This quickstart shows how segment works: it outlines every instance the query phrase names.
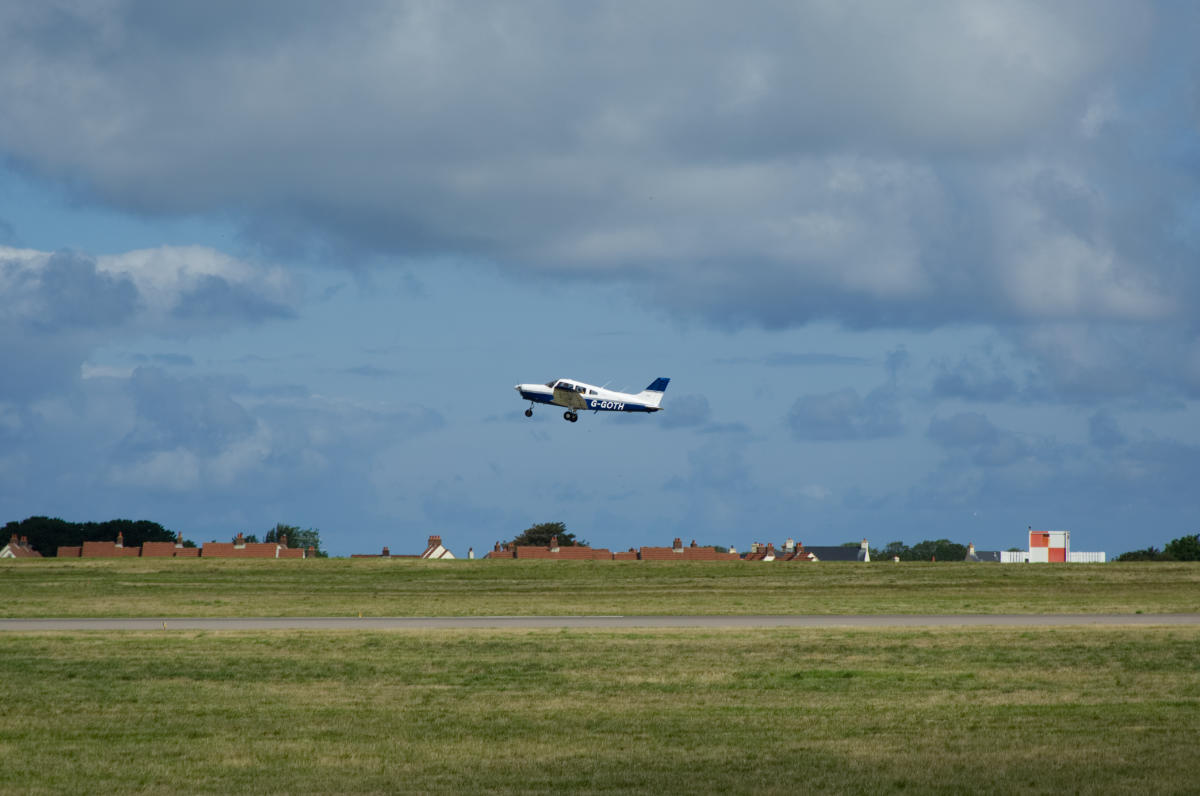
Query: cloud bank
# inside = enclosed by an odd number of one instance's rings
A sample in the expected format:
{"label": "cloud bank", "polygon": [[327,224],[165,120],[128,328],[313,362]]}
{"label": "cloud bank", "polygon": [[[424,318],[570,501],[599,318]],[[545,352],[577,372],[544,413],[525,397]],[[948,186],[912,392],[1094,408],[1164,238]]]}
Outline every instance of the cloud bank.
{"label": "cloud bank", "polygon": [[[1194,73],[1197,57],[1170,40],[1197,12],[1117,2],[762,3],[744,9],[671,2],[638,9],[619,3],[561,4],[359,3],[348,9],[310,2],[172,5],[117,0],[104,5],[22,5],[0,12],[0,101],[8,110],[0,148],[30,173],[70,179],[85,198],[143,215],[237,212],[251,238],[276,253],[314,246],[344,262],[356,257],[445,255],[486,260],[520,275],[632,281],[662,306],[723,325],[793,326],[827,318],[855,327],[930,326],[960,322],[1157,322],[1179,316],[1196,297],[1196,239],[1172,234],[1194,211],[1196,151],[1171,137],[1196,120],[1175,86],[1149,80],[1164,58]],[[217,285],[199,285],[193,302],[229,303]]]}

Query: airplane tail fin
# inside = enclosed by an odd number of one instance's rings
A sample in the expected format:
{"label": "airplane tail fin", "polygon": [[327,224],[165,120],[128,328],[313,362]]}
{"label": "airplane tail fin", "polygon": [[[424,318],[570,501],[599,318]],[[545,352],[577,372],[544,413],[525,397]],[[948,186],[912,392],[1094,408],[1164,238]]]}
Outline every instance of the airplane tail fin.
{"label": "airplane tail fin", "polygon": [[648,406],[659,407],[663,398],[663,394],[670,380],[669,378],[659,377],[639,394],[638,398],[644,401]]}

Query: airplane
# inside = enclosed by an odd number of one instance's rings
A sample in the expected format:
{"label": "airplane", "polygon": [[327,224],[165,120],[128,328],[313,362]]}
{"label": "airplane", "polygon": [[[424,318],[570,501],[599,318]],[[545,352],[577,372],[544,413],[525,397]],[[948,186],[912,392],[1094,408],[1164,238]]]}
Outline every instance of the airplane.
{"label": "airplane", "polygon": [[661,400],[670,379],[659,377],[641,392],[636,394],[612,391],[572,379],[560,379],[542,384],[519,384],[514,387],[523,399],[531,401],[530,406],[525,412],[525,417],[532,417],[534,404],[541,403],[565,407],[564,419],[573,423],[578,420],[577,410],[636,412],[661,412]]}

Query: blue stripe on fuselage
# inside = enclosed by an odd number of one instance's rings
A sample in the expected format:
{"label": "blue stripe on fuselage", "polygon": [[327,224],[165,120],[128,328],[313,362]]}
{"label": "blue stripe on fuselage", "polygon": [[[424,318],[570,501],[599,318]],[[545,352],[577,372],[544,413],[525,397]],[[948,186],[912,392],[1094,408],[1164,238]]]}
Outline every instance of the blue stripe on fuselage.
{"label": "blue stripe on fuselage", "polygon": [[520,394],[523,399],[548,404],[553,404],[553,397],[552,393],[540,392],[530,392],[522,390]]}
{"label": "blue stripe on fuselage", "polygon": [[[659,411],[659,407],[654,407],[643,404],[624,401],[617,401],[595,398],[584,398],[586,409],[598,411],[651,412]],[[521,391],[520,394],[523,399],[534,402],[554,405],[553,394],[548,392]]]}

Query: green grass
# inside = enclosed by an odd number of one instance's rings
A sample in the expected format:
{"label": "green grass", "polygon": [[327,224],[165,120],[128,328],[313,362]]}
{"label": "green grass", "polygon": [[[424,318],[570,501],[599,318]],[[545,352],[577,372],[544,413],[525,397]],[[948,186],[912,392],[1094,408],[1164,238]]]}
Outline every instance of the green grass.
{"label": "green grass", "polygon": [[528,562],[317,559],[306,561],[157,560],[153,559],[66,560],[0,561],[0,617],[267,616],[364,616],[654,614],[1102,613],[1200,612],[1200,564],[1012,565],[949,563],[800,564],[748,562]]}
{"label": "green grass", "polygon": [[960,793],[981,791],[1195,793],[1194,756],[1200,717],[1200,627],[948,630],[500,631],[0,634],[0,793],[103,792],[518,792],[617,791],[791,793],[799,791]]}

